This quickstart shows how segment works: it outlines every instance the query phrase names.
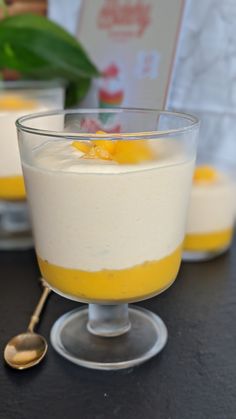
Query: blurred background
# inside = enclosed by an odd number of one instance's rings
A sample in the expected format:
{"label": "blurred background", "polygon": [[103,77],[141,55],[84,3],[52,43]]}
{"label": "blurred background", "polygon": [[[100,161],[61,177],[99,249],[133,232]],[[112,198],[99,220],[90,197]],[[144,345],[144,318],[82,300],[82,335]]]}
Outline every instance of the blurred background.
{"label": "blurred background", "polygon": [[[236,142],[235,138],[236,124],[236,6],[236,0],[186,0],[177,45],[176,53],[169,90],[169,96],[165,106],[170,109],[182,110],[199,115],[201,119],[200,150],[213,151],[232,159],[236,152]],[[81,0],[7,0],[10,15],[28,11],[40,14],[44,14],[61,25],[78,38],[81,22]],[[172,3],[174,9],[176,0]],[[167,25],[166,32],[170,31]],[[138,107],[139,103],[133,104]]]}
{"label": "blurred background", "polygon": [[[236,0],[187,0],[185,4],[185,10],[182,22],[171,86],[169,100],[167,106],[172,109],[182,110],[199,115],[201,119],[201,131],[199,149],[212,150],[226,157],[236,159],[236,38]],[[80,12],[80,0],[48,0],[48,16],[63,25],[72,33],[76,33]]]}

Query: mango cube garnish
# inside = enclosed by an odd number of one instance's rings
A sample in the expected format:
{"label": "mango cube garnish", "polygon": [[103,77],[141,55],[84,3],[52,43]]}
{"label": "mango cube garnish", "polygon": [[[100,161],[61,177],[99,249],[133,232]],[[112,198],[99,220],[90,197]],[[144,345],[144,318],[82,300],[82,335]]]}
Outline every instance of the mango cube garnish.
{"label": "mango cube garnish", "polygon": [[[140,163],[144,161],[149,161],[154,159],[154,154],[150,146],[146,140],[105,140],[103,136],[103,139],[99,140],[99,139],[92,141],[75,141],[71,144],[73,146],[83,153],[84,153],[83,158],[88,158],[96,159],[109,160],[114,161],[120,164],[131,164]],[[95,133],[103,135],[105,134],[102,130]]]}
{"label": "mango cube garnish", "polygon": [[23,97],[11,95],[8,95],[0,97],[0,110],[4,111],[15,110],[21,110],[26,109],[30,110],[35,108],[36,106],[35,102],[31,100],[23,98]]}
{"label": "mango cube garnish", "polygon": [[194,183],[198,183],[203,182],[212,183],[216,181],[218,177],[218,173],[216,169],[211,166],[207,165],[203,165],[199,166],[195,169],[193,179]]}
{"label": "mango cube garnish", "polygon": [[[112,154],[115,152],[116,144],[117,141],[113,140],[108,140],[100,139],[102,140],[97,140],[93,141],[93,143],[96,147],[100,147],[100,151],[102,149],[107,152],[107,153]],[[102,135],[107,134],[103,131],[98,131],[97,130],[96,135]]]}
{"label": "mango cube garnish", "polygon": [[102,148],[108,152],[109,153],[113,155],[116,149],[116,143],[118,143],[114,140],[110,141],[108,140],[96,140],[92,142],[98,147]]}
{"label": "mango cube garnish", "polygon": [[90,142],[86,141],[88,142],[82,141],[73,141],[72,146],[74,147],[83,153],[87,154],[87,152],[88,154],[91,148],[91,146]]}
{"label": "mango cube garnish", "polygon": [[121,164],[131,164],[140,163],[144,161],[148,161],[153,160],[154,156],[152,151],[146,140],[139,140],[125,141],[121,140],[117,142],[115,152],[113,158],[116,161]]}

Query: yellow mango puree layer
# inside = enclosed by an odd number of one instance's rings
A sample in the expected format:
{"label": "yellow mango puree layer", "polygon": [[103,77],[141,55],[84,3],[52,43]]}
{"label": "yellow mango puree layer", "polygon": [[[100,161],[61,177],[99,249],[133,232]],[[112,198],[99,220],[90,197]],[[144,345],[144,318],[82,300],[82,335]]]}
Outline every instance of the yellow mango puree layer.
{"label": "yellow mango puree layer", "polygon": [[35,108],[37,104],[34,101],[19,95],[2,95],[4,96],[0,96],[0,111],[11,111],[26,110],[30,110]]}
{"label": "yellow mango puree layer", "polygon": [[25,190],[23,176],[12,176],[10,177],[0,177],[0,199],[15,200],[21,200],[25,199],[26,195]]}
{"label": "yellow mango puree layer", "polygon": [[74,269],[70,269],[52,264],[38,256],[38,260],[41,273],[50,286],[67,295],[72,296],[81,301],[122,302],[142,299],[148,296],[155,295],[169,286],[175,279],[180,265],[182,249],[182,244],[171,254],[160,260],[147,262],[130,268],[118,270],[105,270],[90,272]]}
{"label": "yellow mango puree layer", "polygon": [[185,238],[184,245],[184,250],[191,251],[201,251],[220,250],[229,245],[232,239],[233,233],[233,229],[231,228],[226,230],[209,233],[201,234],[187,234]]}

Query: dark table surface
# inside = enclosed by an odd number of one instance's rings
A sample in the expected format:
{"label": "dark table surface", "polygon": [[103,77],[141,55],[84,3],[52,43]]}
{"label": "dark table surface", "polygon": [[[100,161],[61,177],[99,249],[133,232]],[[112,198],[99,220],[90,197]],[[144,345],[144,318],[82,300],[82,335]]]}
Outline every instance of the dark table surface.
{"label": "dark table surface", "polygon": [[[86,369],[75,365],[61,358],[50,346],[46,360],[38,366],[26,371],[13,371],[0,362],[0,419],[40,419],[44,418],[93,419],[110,419],[115,418],[128,419],[236,419],[236,242],[230,252],[210,262],[190,264],[183,264],[177,280],[173,286],[161,295],[139,304],[160,315],[167,325],[169,333],[169,341],[163,352],[144,364],[136,368],[117,372],[103,372]],[[25,252],[0,252],[0,336],[1,352],[9,338],[25,329],[41,291],[37,278],[39,274],[33,251]],[[79,305],[53,294],[47,304],[38,331],[48,339],[50,329],[57,317]]]}

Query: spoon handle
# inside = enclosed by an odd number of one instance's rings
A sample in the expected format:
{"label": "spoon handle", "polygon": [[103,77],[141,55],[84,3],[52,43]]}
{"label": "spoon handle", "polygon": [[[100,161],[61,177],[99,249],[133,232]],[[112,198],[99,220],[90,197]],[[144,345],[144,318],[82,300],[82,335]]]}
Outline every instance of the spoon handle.
{"label": "spoon handle", "polygon": [[50,294],[51,290],[47,285],[43,284],[44,288],[43,292],[33,314],[32,314],[30,322],[28,326],[28,331],[32,333],[33,333],[35,325],[39,322],[39,317],[49,294]]}

